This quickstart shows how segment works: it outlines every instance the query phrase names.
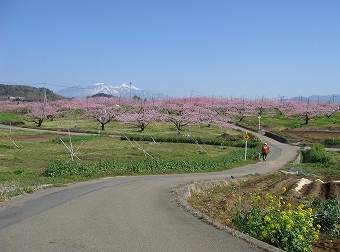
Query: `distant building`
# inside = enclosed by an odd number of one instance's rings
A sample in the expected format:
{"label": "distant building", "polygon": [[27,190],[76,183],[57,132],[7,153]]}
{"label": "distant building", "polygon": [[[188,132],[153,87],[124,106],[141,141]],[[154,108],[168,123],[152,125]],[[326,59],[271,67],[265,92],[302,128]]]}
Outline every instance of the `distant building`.
{"label": "distant building", "polygon": [[12,101],[24,101],[27,99],[24,97],[17,97],[11,96],[8,98]]}

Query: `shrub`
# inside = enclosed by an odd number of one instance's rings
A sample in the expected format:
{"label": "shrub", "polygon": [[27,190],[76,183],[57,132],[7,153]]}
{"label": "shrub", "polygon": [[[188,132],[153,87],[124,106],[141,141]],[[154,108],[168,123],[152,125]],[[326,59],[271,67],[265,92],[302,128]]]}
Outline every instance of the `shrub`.
{"label": "shrub", "polygon": [[285,204],[282,196],[277,197],[267,193],[264,197],[257,194],[251,194],[252,200],[249,208],[244,208],[242,205],[242,199],[239,195],[239,206],[233,214],[233,223],[238,230],[255,238],[278,247],[284,250],[297,252],[310,251],[312,250],[312,244],[314,240],[318,239],[318,235],[320,227],[318,224],[315,228],[313,221],[312,208],[305,209],[302,204],[297,207],[297,209],[293,210],[290,204]]}
{"label": "shrub", "polygon": [[324,140],[324,143],[330,145],[340,145],[340,137],[332,137],[334,138],[329,138]]}
{"label": "shrub", "polygon": [[315,221],[315,223],[321,225],[321,232],[330,235],[340,236],[340,201],[331,199],[325,200],[321,200],[320,198],[316,198],[312,203],[312,205],[315,211],[314,217]]}
{"label": "shrub", "polygon": [[315,144],[313,145],[312,145],[311,149],[304,152],[304,162],[315,163],[328,163],[332,160],[331,159],[330,155],[328,155],[323,145],[321,144]]}

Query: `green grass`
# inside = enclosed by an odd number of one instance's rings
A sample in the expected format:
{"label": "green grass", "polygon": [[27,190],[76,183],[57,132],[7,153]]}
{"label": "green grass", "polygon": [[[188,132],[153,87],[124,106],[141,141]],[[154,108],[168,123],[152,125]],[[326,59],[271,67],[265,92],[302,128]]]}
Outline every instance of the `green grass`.
{"label": "green grass", "polygon": [[21,125],[25,124],[23,118],[23,116],[21,114],[12,112],[4,112],[0,113],[0,122],[1,124],[5,124],[10,125],[8,124],[17,125]]}
{"label": "green grass", "polygon": [[[108,134],[114,134],[118,135],[140,133],[140,129],[136,126],[132,124],[128,124],[121,122],[117,121],[113,121],[105,125],[105,131],[100,130],[100,124],[96,120],[91,118],[79,119],[70,119],[60,118],[56,117],[53,121],[45,120],[40,128],[45,129],[55,129],[67,131],[68,130],[72,131],[89,132]],[[205,125],[188,125],[183,127],[181,134],[190,134],[194,136],[209,135],[210,137],[214,136],[218,137],[220,135],[224,132],[227,132],[231,134],[238,134],[233,130],[227,129],[223,129],[214,125],[208,127]],[[143,134],[148,135],[171,136],[177,136],[177,131],[174,124],[171,123],[155,122],[148,125]],[[34,124],[29,125],[34,127]]]}
{"label": "green grass", "polygon": [[[84,162],[106,159],[116,159],[126,161],[133,159],[150,155],[155,158],[164,159],[178,158],[193,159],[199,156],[215,157],[238,149],[232,147],[181,143],[156,142],[148,141],[129,142],[118,137],[100,136],[71,136],[72,147],[75,152],[78,148],[77,156]],[[70,147],[70,140],[68,136],[58,136],[54,134],[13,131],[11,135],[7,130],[0,130],[0,152],[1,158],[0,171],[7,171],[15,169],[21,169],[25,171],[42,171],[52,161],[61,161],[66,162],[70,160],[69,152],[60,139],[62,139],[66,145]],[[12,139],[19,148],[14,145]]]}
{"label": "green grass", "polygon": [[331,181],[338,180],[340,179],[340,171],[339,167],[340,159],[340,153],[338,152],[327,152],[331,159],[330,163],[325,164],[319,163],[302,163],[292,166],[294,165],[288,165],[287,168],[294,167],[302,170],[308,173],[312,173],[315,174],[322,179]]}
{"label": "green grass", "polygon": [[[236,166],[254,162],[251,158],[244,162],[241,148],[206,144],[188,143],[154,142],[152,138],[147,141],[133,141],[121,140],[120,136],[99,135],[79,136],[71,136],[71,142],[69,136],[46,133],[0,129],[0,194],[5,193],[7,197],[22,193],[45,184],[51,184],[55,185],[107,176],[138,174],[154,174],[214,171],[228,169]],[[112,124],[118,132],[131,132],[142,135],[159,137],[168,136],[178,137],[176,132],[167,124],[156,123],[149,129],[155,131],[141,133],[134,127],[116,122]],[[214,127],[198,127],[191,127],[190,132],[195,135],[204,134],[205,138],[215,141],[221,133],[221,129]],[[74,156],[75,161],[71,161],[69,151],[65,144],[70,148],[72,143],[73,150],[81,161]],[[55,177],[48,176],[46,170],[54,168]],[[230,135],[239,136],[239,131],[229,131]],[[249,150],[249,157],[253,154]],[[84,125],[89,122],[85,120]],[[254,153],[259,151],[254,149]]]}
{"label": "green grass", "polygon": [[[302,130],[306,128],[317,127],[328,127],[332,126],[336,129],[340,130],[340,123],[339,125],[340,117],[340,113],[336,113],[329,118],[325,117],[316,117],[311,119],[308,124],[304,124],[304,122],[299,116],[295,116],[285,117],[278,114],[274,116],[264,115],[261,118],[261,129],[268,131],[275,131],[290,130],[298,128]],[[258,129],[258,117],[246,117],[240,124],[251,128],[257,131]]]}
{"label": "green grass", "polygon": [[[128,161],[112,160],[104,160],[100,162],[90,163],[86,164],[82,163],[63,163],[57,162],[51,165],[43,172],[42,176],[53,177],[85,177],[108,176],[126,175],[135,174],[161,174],[182,173],[219,171],[231,168],[237,165],[246,164],[250,162],[244,161],[244,152],[239,150],[215,157],[197,157],[196,159],[180,158],[162,159],[146,157]],[[252,150],[248,156],[254,161],[258,151]]]}

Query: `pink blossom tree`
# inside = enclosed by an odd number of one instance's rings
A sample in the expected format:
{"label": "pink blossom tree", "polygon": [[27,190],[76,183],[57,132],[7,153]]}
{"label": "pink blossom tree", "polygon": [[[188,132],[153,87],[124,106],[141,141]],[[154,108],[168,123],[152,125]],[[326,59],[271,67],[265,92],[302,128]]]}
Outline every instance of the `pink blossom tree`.
{"label": "pink blossom tree", "polygon": [[105,130],[105,125],[109,123],[113,120],[117,118],[120,114],[124,112],[124,109],[120,100],[115,98],[104,98],[100,97],[102,98],[90,98],[86,99],[86,110],[89,116],[95,118],[100,124],[101,130]]}
{"label": "pink blossom tree", "polygon": [[254,105],[255,112],[258,116],[262,116],[265,111],[267,115],[271,115],[275,114],[275,110],[277,110],[278,106],[279,106],[277,101],[271,100],[266,100],[263,99],[259,100],[255,100],[253,103],[253,107]]}
{"label": "pink blossom tree", "polygon": [[303,102],[292,101],[288,102],[284,102],[280,103],[280,110],[284,115],[289,116],[296,115],[303,119],[304,123],[304,124],[308,124],[311,119],[321,115],[320,103],[316,102]]}
{"label": "pink blossom tree", "polygon": [[230,123],[236,123],[241,122],[245,118],[249,116],[255,116],[258,114],[257,113],[254,101],[249,100],[245,99],[234,99],[230,100],[222,99],[218,99],[209,107],[213,110],[217,112],[219,116],[224,117],[227,122]]}
{"label": "pink blossom tree", "polygon": [[32,102],[28,104],[28,111],[29,111],[26,115],[26,116],[30,122],[31,121],[35,123],[37,127],[40,127],[46,118],[50,118],[50,119],[58,113],[57,111],[57,107],[51,102],[47,103],[37,102]]}
{"label": "pink blossom tree", "polygon": [[319,107],[320,111],[320,113],[324,116],[326,116],[329,120],[332,115],[333,115],[340,112],[340,105],[339,103],[335,103],[325,102],[324,103],[320,103]]}
{"label": "pink blossom tree", "polygon": [[174,124],[176,128],[178,134],[180,134],[182,130],[183,127],[189,124],[197,124],[200,120],[199,121],[200,114],[199,112],[201,108],[197,106],[193,106],[193,103],[190,102],[190,100],[181,98],[183,99],[172,99],[163,104],[162,109],[163,114],[162,119],[162,120],[166,122],[170,122]]}
{"label": "pink blossom tree", "polygon": [[136,103],[133,105],[127,110],[119,115],[118,120],[128,123],[130,123],[134,124],[139,128],[141,132],[144,132],[145,128],[151,123],[156,121],[157,120],[161,117],[161,115],[158,109],[153,106],[150,102],[142,101],[141,100],[141,104]]}

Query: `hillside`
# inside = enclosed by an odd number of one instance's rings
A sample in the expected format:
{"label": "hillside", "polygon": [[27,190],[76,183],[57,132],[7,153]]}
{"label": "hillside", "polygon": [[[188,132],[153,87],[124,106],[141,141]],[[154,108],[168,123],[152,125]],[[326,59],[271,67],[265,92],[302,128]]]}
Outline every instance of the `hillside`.
{"label": "hillside", "polygon": [[32,101],[41,101],[43,98],[45,89],[46,93],[47,100],[54,100],[63,99],[65,98],[61,96],[56,94],[52,91],[48,89],[44,88],[39,88],[23,85],[12,85],[0,84],[0,99],[6,99]]}

